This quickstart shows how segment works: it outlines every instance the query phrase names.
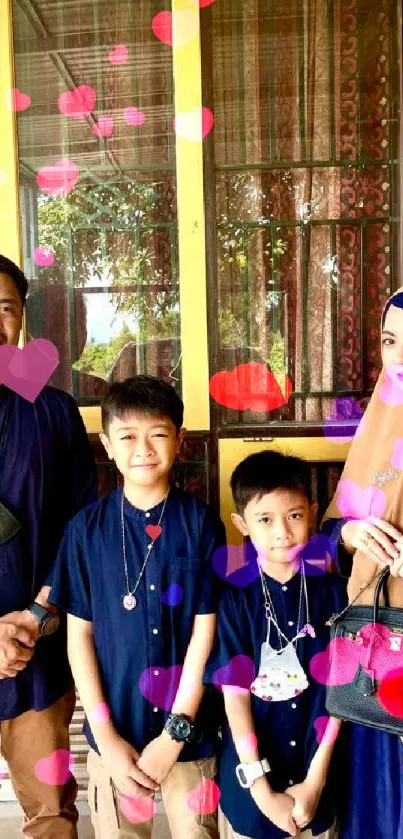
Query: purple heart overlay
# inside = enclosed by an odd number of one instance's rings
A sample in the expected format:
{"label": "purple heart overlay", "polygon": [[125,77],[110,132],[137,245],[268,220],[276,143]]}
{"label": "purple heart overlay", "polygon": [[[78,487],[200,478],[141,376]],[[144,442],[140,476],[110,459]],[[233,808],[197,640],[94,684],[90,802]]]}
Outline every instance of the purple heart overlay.
{"label": "purple heart overlay", "polygon": [[158,666],[150,667],[142,672],[139,679],[139,688],[143,696],[153,705],[163,710],[170,711],[177,693],[183,669],[182,665],[175,665],[169,668],[165,668]]}
{"label": "purple heart overlay", "polygon": [[216,670],[213,675],[212,680],[214,685],[220,689],[224,686],[234,686],[245,690],[249,690],[251,685],[255,678],[256,672],[254,663],[250,657],[245,655],[239,655],[231,659],[228,664]]}
{"label": "purple heart overlay", "polygon": [[161,600],[165,605],[169,606],[174,607],[180,604],[183,600],[184,592],[181,586],[175,583],[174,583],[169,586],[167,590],[161,594]]}
{"label": "purple heart overlay", "polygon": [[247,542],[242,545],[229,545],[219,547],[215,552],[213,558],[213,567],[217,575],[225,581],[240,588],[244,588],[259,577],[259,573],[256,550],[250,542]]}

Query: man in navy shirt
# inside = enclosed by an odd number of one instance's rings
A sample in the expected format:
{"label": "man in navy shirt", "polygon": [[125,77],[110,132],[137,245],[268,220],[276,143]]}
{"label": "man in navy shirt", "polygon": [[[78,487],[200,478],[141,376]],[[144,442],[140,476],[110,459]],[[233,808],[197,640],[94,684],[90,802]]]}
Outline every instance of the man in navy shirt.
{"label": "man in navy shirt", "polygon": [[223,527],[207,506],[195,497],[169,486],[169,473],[182,440],[183,403],[170,385],[152,377],[139,376],[111,385],[102,403],[104,434],[100,437],[124,478],[124,486],[77,515],[69,526],[61,546],[52,586],[51,602],[68,612],[68,650],[73,673],[87,716],[86,732],[91,748],[88,761],[90,779],[89,802],[97,839],[133,836],[143,839],[151,836],[155,792],[160,786],[172,834],[175,839],[216,837],[215,753],[217,729],[214,700],[209,702],[202,684],[203,669],[212,644],[215,627],[216,595],[211,559],[218,544],[224,540]]}
{"label": "man in navy shirt", "polygon": [[[24,811],[24,834],[33,838],[77,839],[76,783],[68,769],[69,727],[75,704],[75,694],[67,658],[65,626],[48,600],[52,576],[52,567],[64,529],[69,519],[82,507],[96,498],[96,471],[89,442],[75,402],[69,395],[46,386],[32,404],[2,385],[0,368],[0,729],[1,753],[7,761],[14,789]],[[0,345],[18,343],[28,282],[23,273],[13,262],[0,255]]]}
{"label": "man in navy shirt", "polygon": [[232,491],[238,512],[231,518],[244,536],[249,536],[257,553],[251,560],[249,584],[243,587],[228,584],[220,601],[217,617],[217,639],[206,669],[205,681],[223,690],[227,717],[220,747],[218,782],[221,790],[219,821],[220,837],[226,839],[279,839],[296,835],[309,839],[332,839],[334,814],[326,780],[331,755],[339,724],[328,717],[325,706],[326,688],[310,678],[309,665],[312,656],[326,649],[329,639],[326,620],[346,604],[345,585],[341,579],[324,572],[327,562],[319,563],[313,549],[313,563],[309,563],[309,531],[315,507],[312,503],[309,465],[300,460],[268,450],[248,457],[238,465],[231,479]]}

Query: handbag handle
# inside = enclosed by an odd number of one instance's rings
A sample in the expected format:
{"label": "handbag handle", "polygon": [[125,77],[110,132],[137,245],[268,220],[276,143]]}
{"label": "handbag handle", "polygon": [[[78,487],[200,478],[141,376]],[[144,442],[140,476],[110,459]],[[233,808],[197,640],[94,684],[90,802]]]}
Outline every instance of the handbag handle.
{"label": "handbag handle", "polygon": [[381,593],[383,593],[385,601],[385,607],[387,608],[390,606],[388,594],[387,585],[389,579],[390,573],[389,567],[385,567],[387,568],[383,569],[377,580],[374,596],[373,613],[373,623],[378,623],[379,610],[380,606],[379,604]]}

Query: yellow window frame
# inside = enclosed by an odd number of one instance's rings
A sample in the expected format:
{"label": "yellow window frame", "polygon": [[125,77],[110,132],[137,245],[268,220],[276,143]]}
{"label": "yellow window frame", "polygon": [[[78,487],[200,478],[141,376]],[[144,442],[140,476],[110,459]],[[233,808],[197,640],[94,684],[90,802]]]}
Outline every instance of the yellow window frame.
{"label": "yellow window frame", "polygon": [[[185,424],[188,430],[210,430],[208,346],[207,329],[206,248],[203,173],[203,142],[191,142],[176,136],[176,160],[179,266],[182,366],[182,390],[185,407]],[[19,200],[19,169],[16,115],[7,104],[8,92],[15,87],[12,12],[12,0],[0,0],[0,117],[2,128],[0,147],[0,251],[21,265],[22,255],[21,218]],[[202,105],[200,22],[195,36],[184,46],[173,49],[173,64],[176,114],[192,111]],[[101,431],[100,407],[80,408],[88,434]],[[175,40],[176,13],[194,6],[185,0],[172,0],[173,30]],[[26,342],[24,329],[22,344]]]}

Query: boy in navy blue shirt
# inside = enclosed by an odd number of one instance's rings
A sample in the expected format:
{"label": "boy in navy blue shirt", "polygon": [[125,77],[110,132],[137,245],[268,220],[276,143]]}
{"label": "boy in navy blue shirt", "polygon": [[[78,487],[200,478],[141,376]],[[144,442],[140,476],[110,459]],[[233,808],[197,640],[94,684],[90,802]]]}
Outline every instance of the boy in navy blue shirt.
{"label": "boy in navy blue shirt", "polygon": [[248,584],[247,566],[232,575],[233,583],[238,578],[238,586],[228,584],[221,599],[217,616],[217,638],[206,669],[205,681],[223,690],[227,720],[224,725],[218,779],[220,790],[219,830],[221,839],[278,839],[285,836],[318,837],[329,839],[333,836],[333,810],[325,784],[334,742],[340,723],[328,717],[325,707],[325,689],[310,677],[309,664],[312,656],[326,649],[329,639],[326,620],[346,604],[345,586],[341,579],[326,572],[329,562],[317,556],[314,540],[309,544],[310,528],[316,505],[312,505],[310,471],[307,462],[264,450],[247,458],[237,466],[230,480],[237,513],[232,515],[233,524],[252,542]]}
{"label": "boy in navy blue shirt", "polygon": [[169,474],[183,437],[183,403],[170,385],[151,377],[139,376],[111,385],[102,402],[103,443],[110,459],[114,459],[124,479],[123,489],[111,493],[76,516],[69,525],[59,552],[50,601],[68,612],[68,651],[73,674],[86,714],[85,732],[91,748],[88,756],[90,809],[97,839],[133,836],[143,839],[151,836],[155,804],[153,795],[160,787],[173,838],[216,837],[216,817],[206,802],[215,772],[216,728],[211,704],[203,694],[202,673],[214,638],[216,602],[211,557],[224,538],[223,526],[206,505],[196,498],[169,485]]}

